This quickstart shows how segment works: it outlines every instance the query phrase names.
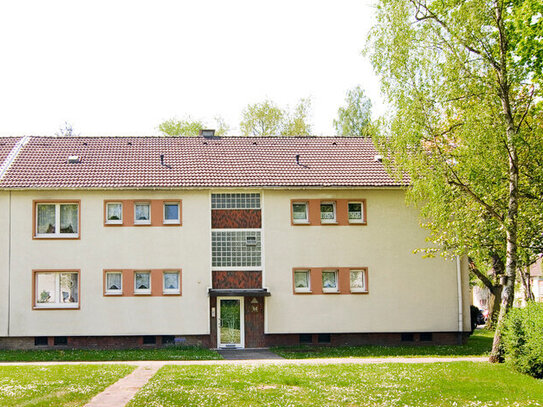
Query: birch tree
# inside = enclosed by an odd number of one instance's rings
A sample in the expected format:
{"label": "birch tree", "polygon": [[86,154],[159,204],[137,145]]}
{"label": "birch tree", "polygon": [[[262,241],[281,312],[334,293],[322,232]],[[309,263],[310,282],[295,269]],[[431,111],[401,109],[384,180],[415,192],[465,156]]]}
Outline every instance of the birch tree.
{"label": "birch tree", "polygon": [[[521,259],[529,257],[540,248],[542,203],[541,150],[541,112],[537,105],[541,64],[534,62],[529,55],[540,51],[543,46],[536,36],[524,43],[523,25],[518,23],[519,19],[540,24],[535,9],[526,8],[523,1],[477,0],[380,0],[377,9],[377,22],[372,30],[367,48],[374,67],[381,78],[384,93],[393,108],[382,128],[382,135],[378,141],[386,156],[393,160],[395,170],[406,172],[412,178],[408,198],[420,206],[424,226],[430,230],[430,239],[444,252],[452,254],[466,254],[491,263],[492,257],[502,259],[505,268],[499,282],[502,287],[500,308],[490,361],[501,361],[501,334],[504,319],[513,302],[515,277]],[[533,50],[519,52],[521,43]]]}

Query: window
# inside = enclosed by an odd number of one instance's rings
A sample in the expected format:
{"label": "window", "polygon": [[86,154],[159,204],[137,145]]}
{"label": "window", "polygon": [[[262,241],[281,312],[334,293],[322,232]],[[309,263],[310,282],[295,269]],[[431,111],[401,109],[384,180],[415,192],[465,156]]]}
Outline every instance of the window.
{"label": "window", "polygon": [[292,207],[292,217],[293,223],[309,223],[308,212],[308,203],[306,202],[293,202]]}
{"label": "window", "polygon": [[336,223],[336,207],[335,202],[321,202],[320,206],[321,212],[321,223]]}
{"label": "window", "polygon": [[294,273],[295,292],[310,292],[310,274],[309,270],[296,270]]}
{"label": "window", "polygon": [[110,203],[106,203],[106,224],[122,224],[123,222],[122,214],[123,210],[122,203],[118,202],[112,202]]}
{"label": "window", "polygon": [[166,224],[179,224],[180,222],[180,204],[177,202],[165,202],[164,205],[164,218],[163,223]]}
{"label": "window", "polygon": [[364,222],[363,213],[363,203],[361,202],[349,202],[348,205],[348,219],[349,223],[362,223]]}
{"label": "window", "polygon": [[36,237],[71,238],[79,236],[79,203],[38,203],[36,206]]}
{"label": "window", "polygon": [[261,202],[260,201],[260,193],[222,193],[220,194],[212,194],[211,199],[212,209],[260,209]]}
{"label": "window", "polygon": [[122,272],[106,272],[106,294],[113,295],[122,295]]}
{"label": "window", "polygon": [[261,267],[261,231],[212,231],[212,267]]}
{"label": "window", "polygon": [[151,294],[151,283],[150,274],[149,270],[144,272],[135,272],[134,283],[134,294]]}
{"label": "window", "polygon": [[35,272],[35,308],[79,308],[79,298],[78,294],[79,290],[79,277],[78,272]]}
{"label": "window", "polygon": [[350,288],[351,292],[363,292],[367,291],[366,286],[365,272],[362,270],[351,270],[350,273]]}
{"label": "window", "polygon": [[146,202],[148,203],[135,203],[135,207],[134,214],[135,215],[134,222],[136,224],[151,224],[150,203]]}
{"label": "window", "polygon": [[337,292],[338,290],[338,274],[337,270],[329,270],[327,271],[323,271],[322,274],[322,284],[323,292]]}
{"label": "window", "polygon": [[180,273],[177,271],[171,271],[166,272],[166,270],[163,274],[163,294],[180,294]]}

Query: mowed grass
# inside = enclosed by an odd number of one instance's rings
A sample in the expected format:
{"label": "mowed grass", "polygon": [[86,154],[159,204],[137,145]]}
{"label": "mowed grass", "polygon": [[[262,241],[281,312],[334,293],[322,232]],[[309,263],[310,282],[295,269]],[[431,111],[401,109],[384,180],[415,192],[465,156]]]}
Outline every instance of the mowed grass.
{"label": "mowed grass", "polygon": [[390,363],[361,365],[352,364],[330,365],[234,366],[230,365],[212,366],[166,366],[160,370],[129,404],[130,406],[331,406],[540,406],[543,402],[543,382],[514,372],[508,366],[473,362],[454,362],[427,364],[394,364]]}
{"label": "mowed grass", "polygon": [[285,358],[294,359],[317,358],[370,357],[393,357],[397,356],[406,357],[450,356],[485,356],[489,355],[492,345],[494,332],[482,329],[478,329],[469,338],[467,344],[463,345],[439,346],[435,345],[421,346],[417,345],[393,346],[373,346],[375,345],[361,346],[329,347],[321,346],[273,347],[273,351]]}
{"label": "mowed grass", "polygon": [[198,347],[177,347],[173,346],[164,348],[148,349],[101,350],[87,350],[83,349],[65,350],[0,350],[0,361],[128,361],[151,360],[215,360],[223,358],[216,352],[211,350]]}
{"label": "mowed grass", "polygon": [[80,406],[84,404],[107,387],[134,370],[135,366],[117,365],[56,365],[54,366],[0,366],[0,406]]}

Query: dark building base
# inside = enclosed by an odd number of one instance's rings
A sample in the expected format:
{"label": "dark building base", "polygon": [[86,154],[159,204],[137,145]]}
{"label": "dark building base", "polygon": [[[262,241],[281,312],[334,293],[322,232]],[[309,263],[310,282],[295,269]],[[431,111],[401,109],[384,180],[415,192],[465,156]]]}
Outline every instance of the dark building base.
{"label": "dark building base", "polygon": [[[427,332],[425,333],[384,333],[312,334],[265,334],[247,338],[246,347],[297,346],[301,345],[316,346],[351,346],[374,345],[386,346],[415,345],[421,346],[428,345],[454,345],[465,344],[470,334],[469,332]],[[136,336],[73,336],[35,337],[0,337],[0,349],[114,349],[147,348],[170,346],[198,346],[206,348],[216,348],[216,334],[212,335],[158,335]]]}

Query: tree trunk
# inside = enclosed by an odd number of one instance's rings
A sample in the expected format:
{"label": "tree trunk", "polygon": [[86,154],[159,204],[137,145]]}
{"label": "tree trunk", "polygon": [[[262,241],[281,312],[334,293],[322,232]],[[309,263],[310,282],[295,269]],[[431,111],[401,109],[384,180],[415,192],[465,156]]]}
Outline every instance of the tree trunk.
{"label": "tree trunk", "polygon": [[487,320],[485,326],[486,329],[494,329],[496,326],[500,311],[501,295],[502,297],[503,286],[496,284],[490,289],[491,293],[488,309],[489,311]]}
{"label": "tree trunk", "polygon": [[500,48],[500,61],[497,72],[499,91],[506,128],[506,141],[509,167],[508,172],[509,195],[507,215],[505,219],[507,244],[506,251],[505,283],[503,288],[501,306],[489,361],[494,363],[503,361],[502,334],[505,318],[512,305],[514,297],[514,286],[517,264],[517,226],[518,204],[518,184],[519,180],[518,159],[516,145],[516,130],[510,100],[510,87],[507,68],[508,60],[508,45],[505,33],[506,29],[502,16],[502,10],[503,4],[496,2],[496,17]]}
{"label": "tree trunk", "polygon": [[521,280],[523,287],[524,295],[524,299],[526,302],[535,301],[531,286],[530,274],[529,269],[519,269],[520,280]]}

